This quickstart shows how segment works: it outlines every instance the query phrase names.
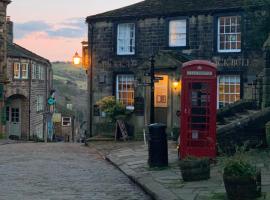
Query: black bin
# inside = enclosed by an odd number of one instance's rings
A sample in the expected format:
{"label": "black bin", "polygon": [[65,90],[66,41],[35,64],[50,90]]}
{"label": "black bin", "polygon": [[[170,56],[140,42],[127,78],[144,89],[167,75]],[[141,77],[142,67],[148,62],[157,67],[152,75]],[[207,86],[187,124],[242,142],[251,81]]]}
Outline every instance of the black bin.
{"label": "black bin", "polygon": [[167,167],[168,165],[168,147],[167,136],[165,130],[166,130],[166,126],[164,124],[160,124],[156,123],[157,124],[152,124],[147,127],[149,127],[149,131],[148,150],[149,154],[148,163],[150,167]]}

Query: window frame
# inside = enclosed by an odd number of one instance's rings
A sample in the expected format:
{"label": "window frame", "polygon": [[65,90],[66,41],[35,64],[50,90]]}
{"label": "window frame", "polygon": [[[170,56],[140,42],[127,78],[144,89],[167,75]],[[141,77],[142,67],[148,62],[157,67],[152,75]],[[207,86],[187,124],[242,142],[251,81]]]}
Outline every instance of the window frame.
{"label": "window frame", "polygon": [[[123,103],[123,104],[126,108],[128,110],[134,110],[135,106],[134,108],[135,96],[135,75],[131,73],[118,73],[120,74],[116,74],[115,81],[115,96],[117,101],[118,99],[118,101]],[[119,86],[119,77],[122,76],[128,76],[133,77],[133,105],[126,105],[121,101],[120,97],[119,93],[120,95]],[[128,92],[128,90],[124,91],[122,92]],[[127,84],[127,81],[126,82]]]}
{"label": "window frame", "polygon": [[[62,117],[62,122],[61,123],[63,127],[71,127],[72,125],[72,117]],[[65,119],[68,119],[68,121],[63,120]],[[66,125],[64,123],[70,123]]]}
{"label": "window frame", "polygon": [[[232,12],[216,14],[214,16],[214,51],[218,54],[222,54],[226,55],[235,54],[233,55],[241,54],[244,50],[244,36],[243,25],[244,17],[243,12],[239,11],[240,12]],[[241,41],[240,39],[241,45],[241,50],[235,51],[228,50],[220,51],[219,48],[219,42],[220,44],[219,37],[219,31],[220,33],[219,26],[219,21],[220,17],[229,17],[232,16],[230,17],[236,16],[234,17],[239,16],[241,19],[240,27],[241,33]]]}
{"label": "window frame", "polygon": [[[178,17],[176,18],[169,18],[167,21],[167,30],[168,40],[168,44],[167,44],[169,48],[186,48],[188,47],[189,37],[189,22],[188,17]],[[174,21],[185,21],[186,23],[186,31],[185,35],[186,35],[185,45],[171,45],[171,22],[173,22]]]}
{"label": "window frame", "polygon": [[[136,22],[130,21],[124,21],[122,22],[116,23],[115,28],[116,32],[115,30],[115,51],[117,56],[134,56],[136,55],[137,37],[137,26]],[[119,52],[119,27],[120,25],[124,25],[125,24],[133,24],[134,26],[134,52]]]}
{"label": "window frame", "polygon": [[[24,79],[25,80],[29,78],[29,64],[27,63],[21,63],[21,79]],[[25,70],[24,69],[23,71],[23,67],[25,64],[26,68]],[[24,77],[23,72],[25,71],[26,73]]]}
{"label": "window frame", "polygon": [[44,100],[44,96],[42,95],[37,95],[36,104],[36,110],[37,112],[41,112],[44,111],[45,107],[44,105],[45,101]]}
{"label": "window frame", "polygon": [[[14,62],[13,67],[13,78],[17,80],[21,79],[21,63],[17,62]],[[15,71],[19,72],[18,73],[17,77],[16,75],[15,77]],[[18,69],[15,70],[15,66],[17,65]]]}
{"label": "window frame", "polygon": [[[242,79],[240,74],[222,74],[218,76],[217,83],[217,103],[217,108],[221,108],[227,105],[226,104],[230,104],[242,99]],[[229,102],[227,103],[225,99],[226,99],[225,96],[228,95],[239,95],[239,100],[231,101],[229,96]],[[220,94],[221,96],[220,90],[220,86],[223,85],[224,87],[224,92],[222,94],[224,95],[224,99],[222,102],[220,99]],[[226,81],[223,82],[223,84],[222,85],[220,81],[221,77],[222,77],[226,80],[226,78],[229,78],[229,84],[226,84]],[[229,90],[229,92],[225,92],[225,85],[229,85],[228,86]],[[233,93],[230,91],[232,84],[234,87],[235,91]],[[235,81],[235,82],[230,81],[232,80],[231,77],[233,77],[236,81],[238,78],[239,82]],[[236,92],[237,90],[236,86],[239,85],[239,92],[240,93]],[[222,106],[219,104],[221,103],[225,104]]]}

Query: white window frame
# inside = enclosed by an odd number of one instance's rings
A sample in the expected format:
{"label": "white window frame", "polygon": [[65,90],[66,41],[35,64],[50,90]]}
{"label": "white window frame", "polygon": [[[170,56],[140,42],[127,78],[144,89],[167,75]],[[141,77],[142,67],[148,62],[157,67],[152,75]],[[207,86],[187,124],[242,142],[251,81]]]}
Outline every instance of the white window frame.
{"label": "white window frame", "polygon": [[170,20],[169,23],[169,47],[186,47],[187,45],[187,19],[176,19],[174,20]]}
{"label": "white window frame", "polygon": [[[116,78],[116,99],[125,105],[127,110],[134,110],[134,94],[135,96],[134,83],[135,79],[134,75],[130,74],[118,74]],[[133,99],[129,100],[128,97],[126,98],[125,99],[120,97],[120,92],[123,93],[131,93],[131,94],[133,97]],[[126,87],[124,88],[119,89],[119,82],[120,78],[123,83],[123,79],[124,80]],[[128,89],[127,84],[128,86],[131,81],[133,82],[133,91]],[[126,104],[125,101],[129,102],[130,100],[131,102],[131,104]]]}
{"label": "white window frame", "polygon": [[45,111],[44,110],[44,97],[42,95],[38,95],[37,98],[36,108],[37,112]]}
{"label": "white window frame", "polygon": [[32,78],[33,80],[36,79],[36,75],[35,77],[36,71],[36,65],[34,63],[32,66]]}
{"label": "white window frame", "polygon": [[136,41],[136,28],[135,23],[122,23],[117,25],[117,55],[135,55]]}
{"label": "white window frame", "polygon": [[41,70],[40,65],[36,65],[35,75],[35,79],[40,80],[40,68]]}
{"label": "white window frame", "polygon": [[[220,108],[220,103],[223,103],[225,105],[226,103],[229,104],[233,103],[241,99],[241,80],[240,75],[222,75],[218,77],[218,81],[217,86],[218,84],[218,90],[217,94],[218,94],[217,98],[218,108]],[[220,86],[223,85],[224,85],[224,92],[222,93],[224,96],[223,101],[221,101],[220,96]],[[225,100],[225,96],[228,95],[235,95],[235,99],[233,100],[230,99],[230,96],[229,98],[229,102],[226,102]],[[225,92],[225,85],[229,85],[228,86],[229,88],[229,92]],[[225,84],[226,82],[227,81],[223,81],[221,84],[221,78],[223,78],[225,80],[227,79],[229,83],[230,84]],[[234,86],[234,90],[235,91],[231,92],[231,88],[232,84]],[[236,91],[236,86],[239,86],[239,92]],[[236,95],[239,95],[239,99],[237,99]]]}
{"label": "white window frame", "polygon": [[[230,52],[234,53],[241,52],[242,48],[242,41],[241,21],[242,21],[241,16],[237,15],[233,16],[234,15],[230,16],[222,16],[218,17],[217,32],[217,46],[218,52],[222,53],[226,53]],[[227,48],[221,49],[221,35],[222,33],[220,31],[221,27],[221,18],[230,18],[230,25],[226,25],[226,21],[224,27],[224,29],[225,29],[223,34],[225,39],[224,40],[224,47],[226,47],[226,36],[230,35],[230,39],[234,34],[236,38],[235,41],[230,40],[230,49],[225,49]],[[232,26],[232,18],[236,18],[236,23],[235,27],[236,31],[235,32],[231,32]],[[239,24],[240,28],[240,32],[237,31],[237,27],[238,23],[237,18],[240,18],[240,22]],[[236,49],[232,49],[231,47],[232,42],[235,42],[236,48]],[[230,28],[230,32],[228,33],[226,33],[226,26],[229,26]],[[237,41],[238,42],[240,42],[240,49],[237,49]],[[240,35],[240,41],[237,40],[237,35]]]}
{"label": "white window frame", "polygon": [[[22,63],[21,66],[21,78],[24,79],[28,79],[29,77],[29,64],[27,63]],[[24,65],[26,67],[25,70],[23,69]],[[25,76],[24,74],[25,71]]]}
{"label": "white window frame", "polygon": [[[72,121],[71,117],[62,117],[62,126],[65,127],[70,127],[72,125]],[[64,124],[67,123],[69,124]]]}
{"label": "white window frame", "polygon": [[[14,62],[13,69],[13,75],[14,79],[20,79],[21,77],[21,64],[17,62],[15,64]],[[15,75],[16,74],[18,75]]]}

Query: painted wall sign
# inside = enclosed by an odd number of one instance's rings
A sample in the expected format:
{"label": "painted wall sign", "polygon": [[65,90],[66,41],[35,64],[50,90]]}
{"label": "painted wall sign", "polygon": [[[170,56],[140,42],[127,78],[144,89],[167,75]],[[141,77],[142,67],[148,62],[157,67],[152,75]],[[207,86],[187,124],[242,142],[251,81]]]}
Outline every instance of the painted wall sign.
{"label": "painted wall sign", "polygon": [[250,62],[248,58],[225,58],[215,57],[214,59],[213,57],[213,62],[219,67],[248,67],[250,63]]}

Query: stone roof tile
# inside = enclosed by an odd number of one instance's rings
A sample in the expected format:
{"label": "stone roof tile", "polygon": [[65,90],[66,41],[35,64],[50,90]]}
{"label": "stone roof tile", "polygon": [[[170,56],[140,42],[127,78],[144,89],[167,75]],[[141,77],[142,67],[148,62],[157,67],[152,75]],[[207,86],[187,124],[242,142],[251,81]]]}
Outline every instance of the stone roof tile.
{"label": "stone roof tile", "polygon": [[[162,16],[182,14],[187,14],[191,12],[200,12],[219,11],[231,9],[240,9],[247,5],[247,1],[248,0],[187,0],[146,0],[141,2],[125,7],[107,12],[95,15],[89,16],[86,18],[87,22],[91,22],[107,20],[112,20],[122,18],[141,18],[155,16]],[[263,5],[263,0],[256,0],[256,5]],[[252,6],[254,1],[248,4]]]}
{"label": "stone roof tile", "polygon": [[7,46],[7,56],[10,57],[23,58],[35,60],[41,62],[48,63],[46,64],[50,63],[50,61],[30,51],[14,43],[8,43]]}

